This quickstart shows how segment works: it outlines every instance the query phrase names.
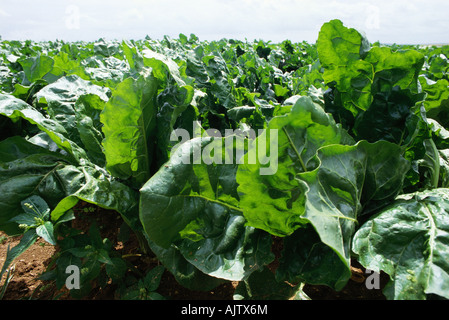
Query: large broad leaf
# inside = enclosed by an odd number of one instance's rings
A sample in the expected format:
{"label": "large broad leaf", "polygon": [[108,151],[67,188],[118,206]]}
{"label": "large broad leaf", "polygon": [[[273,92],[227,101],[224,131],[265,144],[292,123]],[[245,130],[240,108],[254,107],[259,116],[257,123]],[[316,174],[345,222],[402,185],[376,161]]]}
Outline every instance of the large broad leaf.
{"label": "large broad leaf", "polygon": [[[320,61],[324,69],[323,77],[326,84],[331,88],[332,96],[332,103],[327,103],[326,108],[342,123],[350,129],[357,117],[365,112],[371,107],[371,114],[373,110],[372,104],[377,94],[381,93],[377,103],[382,103],[384,94],[389,96],[389,92],[395,87],[416,94],[418,90],[418,77],[424,62],[424,54],[413,50],[394,51],[388,47],[370,47],[366,39],[356,30],[344,27],[341,21],[333,20],[322,25],[317,42],[317,48]],[[375,118],[359,127],[361,129],[369,127],[374,130],[397,125],[403,126],[405,116],[397,108],[393,110],[386,109],[381,113],[388,114],[387,125],[385,126],[383,120]],[[391,120],[397,123],[390,124]],[[413,103],[407,107],[413,107]]]}
{"label": "large broad leaf", "polygon": [[[169,248],[174,245],[178,248],[186,260],[204,273],[229,280],[242,280],[274,258],[270,252],[271,240],[268,234],[245,225],[246,221],[236,204],[238,203],[235,178],[236,164],[215,164],[211,161],[221,161],[221,157],[214,157],[226,144],[225,139],[201,138],[192,139],[178,147],[169,160],[141,189],[140,216],[144,229],[151,241],[164,248]],[[200,162],[195,156],[199,151],[202,157]]]}
{"label": "large broad leaf", "polygon": [[104,102],[108,101],[110,93],[109,89],[98,86],[75,75],[61,77],[58,81],[46,86],[35,95],[39,105],[43,107],[50,119],[56,121],[64,127],[67,132],[69,139],[75,142],[79,145],[83,146],[79,131],[78,123],[79,117],[87,118],[89,115],[80,113],[76,108],[76,103],[81,96],[88,95],[94,95]]}
{"label": "large broad leaf", "polygon": [[356,228],[358,216],[365,210],[372,210],[389,202],[402,190],[402,183],[410,164],[401,155],[402,149],[395,145],[382,140],[373,144],[362,141],[353,146],[333,145],[321,148],[318,153],[321,162],[320,167],[313,171],[300,174],[301,179],[306,182],[307,186],[304,215],[301,217],[312,223],[322,242],[332,248],[343,261],[349,266],[351,240]]}
{"label": "large broad leaf", "polygon": [[369,48],[369,43],[367,39],[355,29],[350,28],[346,28],[340,20],[332,20],[321,27],[317,41],[317,48],[319,55],[320,62],[325,69],[323,76],[325,83],[334,85],[342,95],[342,105],[355,116],[360,110],[366,110],[370,103],[369,93],[364,90],[369,82],[367,75],[370,71],[371,66],[362,60]]}
{"label": "large broad leaf", "polygon": [[267,231],[275,235],[282,236],[290,234],[304,222],[301,217],[304,210],[304,183],[296,177],[298,173],[314,170],[320,163],[316,155],[317,150],[323,146],[352,140],[345,138],[345,132],[338,126],[330,115],[325,113],[321,106],[317,105],[308,97],[302,97],[297,100],[290,113],[272,119],[269,124],[267,130],[263,131],[250,147],[237,171],[237,179],[240,198],[240,207],[244,209],[244,214],[250,225]]}
{"label": "large broad leaf", "polygon": [[105,137],[103,144],[106,160],[106,167],[113,175],[122,179],[131,179],[138,186],[140,186],[149,179],[154,146],[154,132],[156,124],[156,115],[157,111],[155,103],[155,97],[157,90],[157,82],[155,78],[151,76],[145,77],[141,76],[136,81],[132,78],[128,78],[123,81],[114,89],[111,97],[101,114],[101,121],[104,125],[102,129]]}
{"label": "large broad leaf", "polygon": [[425,299],[427,294],[434,294],[449,299],[449,250],[447,244],[449,240],[449,190],[442,188],[401,196],[396,202],[367,221],[355,234],[353,242],[353,250],[358,256],[358,260],[367,268],[377,271],[383,271],[390,275],[391,281],[384,290],[384,294],[390,299]]}
{"label": "large broad leaf", "polygon": [[30,83],[34,82],[42,78],[53,69],[54,61],[51,57],[44,55],[38,54],[37,56],[19,59],[19,62],[22,66],[25,73],[26,77]]}
{"label": "large broad leaf", "polygon": [[77,160],[83,158],[87,158],[85,151],[76,143],[69,139],[69,133],[59,122],[48,118],[27,103],[10,95],[4,94],[0,94],[0,114],[4,115],[15,121],[22,118],[33,124],[37,125],[38,128],[48,134],[48,135],[57,145],[57,146],[71,155]]}

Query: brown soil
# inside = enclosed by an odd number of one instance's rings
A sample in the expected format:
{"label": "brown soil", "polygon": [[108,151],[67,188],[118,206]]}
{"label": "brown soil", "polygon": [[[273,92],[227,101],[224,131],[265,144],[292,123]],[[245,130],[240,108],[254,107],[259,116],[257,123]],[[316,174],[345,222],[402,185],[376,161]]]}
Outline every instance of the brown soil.
{"label": "brown soil", "polygon": [[[54,282],[39,280],[39,276],[46,271],[58,249],[40,239],[18,258],[13,263],[14,268],[13,277],[9,283],[3,299],[8,300],[30,299],[43,300],[68,300],[72,299],[67,289],[58,290]],[[107,238],[116,244],[115,249],[122,254],[133,255],[130,259],[135,267],[143,272],[150,269],[159,264],[156,258],[150,255],[141,255],[137,240],[133,238],[123,244],[116,239],[121,223],[121,219],[116,213],[98,208],[92,213],[85,214],[80,211],[87,204],[81,204],[77,209],[76,219],[72,221],[72,227],[86,232],[93,218],[101,228],[102,236]],[[344,289],[337,292],[326,286],[306,285],[304,290],[312,300],[385,300],[381,290],[367,290],[364,281],[364,268],[354,262],[352,269],[353,276]],[[232,300],[235,288],[239,282],[229,282],[207,292],[189,290],[179,285],[169,272],[165,270],[157,292],[167,299],[182,300]],[[86,300],[109,300],[116,299],[116,287],[112,283],[103,288],[94,287],[89,296],[85,297]],[[13,247],[19,243],[20,237],[9,237],[0,230],[0,268],[4,264],[8,246]],[[279,245],[281,242],[274,238],[273,252],[278,256],[281,249]],[[381,275],[381,287],[382,289],[388,277]],[[268,267],[274,271],[277,265],[277,260]],[[0,288],[4,284],[6,276],[0,282]]]}

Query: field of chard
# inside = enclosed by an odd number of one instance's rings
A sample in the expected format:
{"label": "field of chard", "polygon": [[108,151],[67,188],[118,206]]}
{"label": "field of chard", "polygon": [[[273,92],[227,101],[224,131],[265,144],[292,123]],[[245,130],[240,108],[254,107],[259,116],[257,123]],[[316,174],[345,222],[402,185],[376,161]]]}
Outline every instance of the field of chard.
{"label": "field of chard", "polygon": [[[169,273],[183,289],[206,292],[226,283],[235,283],[234,299],[310,299],[304,288],[314,284],[340,292],[354,275],[354,264],[366,270],[364,287],[376,287],[380,273],[389,280],[381,289],[385,299],[449,299],[449,46],[415,46],[371,44],[362,33],[334,19],[322,25],[315,44],[306,43],[223,40],[203,42],[194,35],[180,35],[178,39],[75,42],[0,41],[0,230],[7,236],[21,235],[20,242],[9,249],[1,270],[2,280],[0,294],[6,294],[14,272],[12,267],[37,240],[58,248],[41,279],[55,282],[58,289],[68,288],[73,298],[85,298],[94,288],[113,283],[117,299],[171,299],[158,291],[163,273]],[[76,221],[101,209],[111,213],[122,243],[132,237],[138,244],[138,251],[124,255],[103,232],[113,224],[92,223],[86,231],[75,228]],[[132,257],[151,257],[158,264],[146,270],[136,270]]]}

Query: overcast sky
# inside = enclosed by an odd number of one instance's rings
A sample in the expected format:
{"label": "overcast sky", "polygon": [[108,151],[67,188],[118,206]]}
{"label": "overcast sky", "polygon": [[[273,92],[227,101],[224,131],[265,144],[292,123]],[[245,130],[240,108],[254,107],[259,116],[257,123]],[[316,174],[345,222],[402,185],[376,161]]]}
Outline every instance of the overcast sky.
{"label": "overcast sky", "polygon": [[0,36],[7,40],[53,40],[60,39],[69,41],[78,40],[94,41],[100,38],[113,39],[142,39],[147,35],[154,39],[160,39],[165,35],[176,39],[181,32],[188,36],[192,33],[202,40],[217,40],[223,38],[229,38],[252,41],[260,39],[268,41],[278,42],[289,39],[295,42],[304,40],[312,43],[316,41],[320,27],[325,22],[338,17],[345,25],[364,32],[370,42],[419,44],[449,43],[449,0],[383,0],[379,1],[319,0],[173,0],[58,0],[0,0]]}

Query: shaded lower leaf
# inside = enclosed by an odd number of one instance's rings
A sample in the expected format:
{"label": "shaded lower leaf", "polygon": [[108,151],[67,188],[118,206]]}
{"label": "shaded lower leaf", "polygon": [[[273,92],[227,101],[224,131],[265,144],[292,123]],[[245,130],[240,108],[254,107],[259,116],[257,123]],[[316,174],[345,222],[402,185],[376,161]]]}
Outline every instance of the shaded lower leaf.
{"label": "shaded lower leaf", "polygon": [[158,289],[163,274],[165,270],[166,269],[162,266],[160,265],[153,268],[149,271],[147,273],[144,279],[143,280],[145,288],[149,291],[154,291]]}
{"label": "shaded lower leaf", "polygon": [[113,281],[118,281],[122,279],[124,277],[126,272],[128,268],[126,263],[123,259],[116,257],[114,257],[110,259],[110,263],[109,263],[105,265],[106,271],[108,275],[112,280]]}
{"label": "shaded lower leaf", "polygon": [[276,279],[293,283],[303,282],[308,284],[317,285],[326,285],[333,288],[338,291],[342,289],[349,279],[351,275],[350,271],[343,262],[333,250],[322,242],[314,229],[310,226],[296,230],[292,235],[284,238],[282,255],[279,266],[276,271]]}
{"label": "shaded lower leaf", "polygon": [[32,143],[20,137],[13,137],[0,142],[0,228],[8,233],[17,232],[17,223],[9,221],[23,212],[21,202],[33,195],[38,195],[52,208],[51,218],[54,223],[60,218],[80,200],[95,204],[103,208],[115,210],[121,214],[124,219],[133,230],[138,231],[141,227],[138,220],[138,193],[127,186],[111,178],[105,170],[86,162],[85,166],[78,166],[68,157],[58,152],[53,152]]}
{"label": "shaded lower leaf", "polygon": [[11,224],[10,219],[17,216],[23,212],[21,202],[33,195],[40,195],[50,207],[54,207],[65,194],[57,175],[57,170],[64,167],[70,163],[69,158],[59,153],[53,152],[33,144],[22,138],[16,136],[0,142],[0,228],[8,233],[13,233],[17,228],[17,223],[13,222]]}
{"label": "shaded lower leaf", "polygon": [[274,275],[268,268],[263,268],[262,270],[254,272],[247,280],[240,282],[235,291],[234,296],[234,300],[288,300],[297,295],[298,291],[301,291],[301,285],[294,286],[284,282],[277,282]]}
{"label": "shaded lower leaf", "polygon": [[196,241],[185,239],[178,243],[180,251],[186,259],[200,270],[208,275],[233,281],[238,281],[247,278],[253,271],[257,270],[270,263],[274,258],[270,251],[271,247],[271,237],[263,231],[245,226],[246,220],[240,215],[230,215],[230,217],[221,217],[214,214],[208,222],[204,224],[203,228],[207,230],[215,230],[218,234],[210,234],[204,239]]}
{"label": "shaded lower leaf", "polygon": [[187,261],[177,248],[173,246],[166,248],[161,247],[154,243],[153,241],[149,240],[149,245],[152,251],[156,254],[158,258],[168,271],[172,273],[177,282],[188,289],[193,290],[207,291],[216,287],[225,282],[223,279],[209,276],[201,271],[193,265]]}

